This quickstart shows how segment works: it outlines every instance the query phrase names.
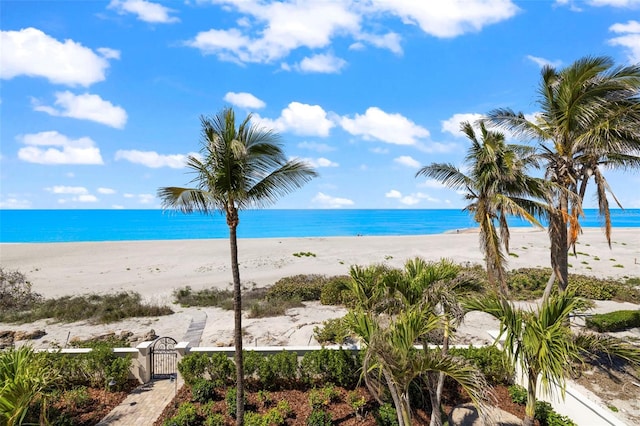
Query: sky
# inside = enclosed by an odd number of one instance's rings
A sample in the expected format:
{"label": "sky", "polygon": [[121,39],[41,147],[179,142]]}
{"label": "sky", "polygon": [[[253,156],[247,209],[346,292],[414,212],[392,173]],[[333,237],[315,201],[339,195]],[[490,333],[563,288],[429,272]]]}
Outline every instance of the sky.
{"label": "sky", "polygon": [[[414,177],[421,166],[441,161],[462,167],[469,141],[458,131],[461,121],[473,121],[495,108],[505,107],[535,115],[539,74],[545,64],[561,68],[584,56],[610,56],[619,66],[640,62],[640,0],[314,0],[62,1],[0,0],[0,209],[153,209],[162,207],[156,193],[160,186],[187,186],[193,177],[184,166],[186,156],[200,151],[200,118],[232,106],[239,121],[251,113],[253,123],[278,132],[287,157],[303,159],[315,167],[320,176],[275,204],[275,209],[342,208],[411,208],[428,209],[461,208],[466,204],[463,196],[430,179]],[[640,208],[640,173],[604,172],[624,208]],[[593,193],[587,195],[586,207],[596,206]]]}

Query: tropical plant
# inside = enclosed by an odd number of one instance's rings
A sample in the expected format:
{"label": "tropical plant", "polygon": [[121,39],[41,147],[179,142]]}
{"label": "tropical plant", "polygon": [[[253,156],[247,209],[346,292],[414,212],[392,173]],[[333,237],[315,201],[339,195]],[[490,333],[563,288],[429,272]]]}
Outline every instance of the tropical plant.
{"label": "tropical plant", "polygon": [[38,400],[45,399],[40,405],[41,409],[41,421],[46,423],[46,397],[48,393],[56,382],[59,375],[56,370],[46,363],[44,357],[32,350],[32,348],[24,346],[18,349],[12,349],[0,352],[0,424],[11,426],[23,424],[30,406]]}
{"label": "tropical plant", "polygon": [[481,406],[484,400],[487,387],[484,377],[470,364],[460,359],[445,355],[438,351],[417,349],[414,344],[439,325],[440,319],[432,313],[418,307],[413,307],[390,318],[385,318],[363,310],[351,310],[347,317],[353,329],[362,339],[365,352],[363,363],[363,372],[366,385],[378,401],[382,403],[381,395],[384,388],[388,390],[396,408],[399,426],[411,426],[411,407],[409,393],[409,387],[414,380],[429,372],[442,372],[456,381],[463,387],[476,405]]}
{"label": "tropical plant", "polygon": [[212,117],[201,117],[202,137],[200,155],[189,155],[186,166],[194,173],[194,188],[164,187],[157,191],[164,207],[188,213],[196,211],[207,214],[218,212],[224,213],[228,225],[234,294],[234,335],[237,390],[237,424],[242,426],[244,411],[244,380],[242,354],[242,312],[241,285],[238,260],[237,229],[240,222],[239,210],[261,207],[274,203],[279,197],[297,189],[317,175],[308,164],[300,160],[287,160],[275,132],[250,124],[251,114],[236,127],[235,112],[230,108],[226,108]]}
{"label": "tropical plant", "polygon": [[549,187],[547,198],[551,208],[549,214],[549,234],[551,246],[551,264],[553,272],[545,291],[545,297],[549,297],[555,278],[561,291],[565,291],[568,284],[568,250],[575,245],[580,231],[579,218],[582,213],[582,204],[588,183],[593,179],[596,187],[599,213],[603,219],[604,229],[607,240],[611,246],[611,221],[607,193],[611,194],[615,202],[621,207],[611,190],[603,173],[603,168],[616,168],[625,169],[640,168],[640,64],[615,67],[612,59],[605,57],[585,57],[558,71],[550,66],[543,67],[538,92],[538,103],[540,110],[533,119],[507,108],[496,109],[488,114],[488,121],[522,138],[539,141],[539,157],[543,162],[546,178],[555,185]]}
{"label": "tropical plant", "polygon": [[[545,214],[544,205],[531,197],[541,197],[545,193],[543,181],[527,176],[527,168],[535,164],[532,149],[525,146],[506,144],[503,133],[487,130],[483,123],[479,124],[481,140],[479,140],[471,123],[465,121],[460,127],[472,143],[464,160],[469,170],[468,175],[452,164],[433,163],[420,169],[415,175],[430,177],[452,189],[464,191],[469,204],[463,209],[471,212],[480,229],[480,247],[484,255],[489,282],[501,290],[503,294],[507,294],[505,266],[507,262],[502,246],[509,252],[509,229],[506,217],[513,215],[524,219],[530,223],[541,226],[536,217]],[[496,221],[499,225],[499,233],[496,227]]]}

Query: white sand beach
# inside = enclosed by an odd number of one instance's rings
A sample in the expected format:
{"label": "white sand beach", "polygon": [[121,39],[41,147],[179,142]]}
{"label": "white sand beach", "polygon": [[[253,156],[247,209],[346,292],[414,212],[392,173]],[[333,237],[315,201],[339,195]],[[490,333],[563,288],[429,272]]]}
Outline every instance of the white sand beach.
{"label": "white sand beach", "polygon": [[[212,287],[231,288],[231,277],[228,239],[213,240],[141,241],[128,242],[0,244],[0,263],[3,267],[25,273],[33,286],[33,290],[47,297],[93,293],[110,293],[124,290],[138,292],[148,301],[171,305],[173,290],[189,285],[195,290]],[[245,288],[270,286],[280,278],[297,274],[347,274],[351,265],[365,265],[381,263],[399,267],[408,259],[418,256],[430,260],[446,258],[459,262],[482,263],[477,231],[463,231],[444,234],[419,236],[246,239],[239,240],[240,273]],[[137,318],[106,325],[92,325],[85,322],[63,324],[44,321],[21,325],[2,324],[2,329],[17,330],[45,329],[47,335],[34,342],[38,346],[46,346],[54,342],[63,344],[69,339],[90,337],[97,334],[127,330],[141,335],[152,329],[158,334],[181,339],[196,311],[207,313],[207,320],[200,346],[226,346],[232,342],[233,328],[232,313],[215,308],[184,308],[174,305],[175,315],[156,318]],[[570,258],[572,272],[590,274],[601,277],[640,277],[640,230],[631,228],[621,229],[615,228],[610,250],[601,229],[585,229],[577,246],[578,258]],[[246,345],[314,345],[313,328],[329,318],[343,316],[345,309],[308,303],[305,308],[292,309],[283,317],[263,319],[244,319]],[[528,228],[512,229],[510,268],[549,266],[548,237],[545,231]],[[471,313],[458,333],[459,342],[489,342],[485,330],[496,327],[496,323],[482,314]],[[605,310],[620,309],[616,303],[609,303]],[[293,256],[301,252],[312,253],[316,256]]]}

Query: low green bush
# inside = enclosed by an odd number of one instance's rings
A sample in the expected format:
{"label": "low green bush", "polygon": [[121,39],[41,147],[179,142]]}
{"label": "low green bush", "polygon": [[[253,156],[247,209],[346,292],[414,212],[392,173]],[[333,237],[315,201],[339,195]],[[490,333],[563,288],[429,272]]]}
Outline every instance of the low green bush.
{"label": "low green bush", "polygon": [[286,311],[290,309],[304,306],[299,298],[286,299],[279,299],[273,298],[269,299],[257,300],[250,304],[249,307],[248,318],[264,318],[269,317],[282,316],[286,314]]}
{"label": "low green bush", "polygon": [[189,402],[181,404],[175,416],[174,416],[164,421],[163,426],[196,426],[202,423],[197,411],[197,409],[195,405]]}
{"label": "low green bush", "polygon": [[332,383],[345,388],[353,388],[358,383],[362,364],[360,352],[355,352],[341,349],[335,350],[323,349],[316,351],[307,352],[303,357],[300,364],[300,369],[303,380],[310,384],[321,384]]}
{"label": "low green bush", "polygon": [[[548,402],[537,400],[535,406],[535,410],[534,419],[538,421],[541,426],[577,426],[570,418],[561,415],[556,412]],[[511,385],[508,389],[511,398],[514,403],[521,405],[525,405],[527,401],[527,390],[523,386],[517,385]]]}
{"label": "low green bush", "polygon": [[232,360],[222,353],[205,354],[205,353],[196,352],[186,355],[178,364],[178,369],[184,380],[187,385],[192,386],[200,379],[207,379],[213,382],[214,386],[222,386],[233,382],[235,375],[235,365]]}
{"label": "low green bush", "polygon": [[302,274],[279,279],[268,291],[266,297],[270,299],[286,300],[297,299],[304,301],[320,300],[321,292],[323,287],[328,281],[326,276],[315,274]]}
{"label": "low green bush", "polygon": [[494,346],[475,348],[470,346],[467,348],[451,348],[449,351],[450,355],[463,357],[473,363],[483,374],[491,384],[509,384],[513,383],[514,375],[513,369],[508,364],[505,359],[504,353]]}
{"label": "low green bush", "polygon": [[379,426],[398,426],[398,422],[396,409],[392,405],[388,403],[383,403],[378,409],[376,420],[376,424]]}
{"label": "low green bush", "polygon": [[32,285],[25,275],[18,271],[12,271],[4,269],[0,265],[0,311],[5,312],[26,310],[30,309],[36,304],[42,301],[42,296],[32,291]]}
{"label": "low green bush", "polygon": [[298,376],[298,366],[297,355],[295,352],[282,350],[284,351],[264,357],[258,368],[258,372],[259,380],[263,387],[270,390],[273,390],[290,384],[296,380]]}
{"label": "low green bush", "polygon": [[173,294],[175,303],[185,307],[193,306],[208,307],[212,306],[221,307],[222,304],[233,297],[233,292],[229,290],[223,290],[215,288],[193,291],[189,285],[185,287],[174,290]]}
{"label": "low green bush", "polygon": [[323,321],[322,326],[318,326],[314,327],[314,338],[321,344],[336,344],[340,345],[345,343],[352,333],[343,318],[336,318]]}
{"label": "low green bush", "polygon": [[206,403],[215,399],[216,395],[216,384],[209,380],[200,378],[196,380],[191,387],[192,397],[193,402]]}
{"label": "low green bush", "polygon": [[331,414],[324,410],[320,409],[314,409],[311,413],[306,422],[306,426],[332,426],[333,422]]}
{"label": "low green bush", "polygon": [[621,310],[603,314],[597,314],[586,318],[586,327],[601,332],[610,332],[623,331],[631,328],[640,327],[640,310]]}
{"label": "low green bush", "polygon": [[191,353],[185,356],[178,364],[178,370],[183,378],[185,383],[190,386],[193,386],[198,380],[205,379],[205,375],[210,364],[210,359],[207,354],[195,352],[197,353]]}
{"label": "low green bush", "polygon": [[350,292],[346,289],[347,283],[350,278],[349,276],[335,276],[330,278],[322,288],[320,296],[320,302],[324,305],[345,305],[349,299]]}
{"label": "low green bush", "polygon": [[225,424],[225,419],[223,415],[219,413],[213,413],[208,415],[206,419],[205,418],[204,426],[224,426]]}

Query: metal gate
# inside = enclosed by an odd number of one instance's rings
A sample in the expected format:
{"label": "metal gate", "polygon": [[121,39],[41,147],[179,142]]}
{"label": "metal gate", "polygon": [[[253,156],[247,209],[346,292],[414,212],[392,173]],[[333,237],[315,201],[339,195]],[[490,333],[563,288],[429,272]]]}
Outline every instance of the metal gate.
{"label": "metal gate", "polygon": [[177,341],[170,337],[160,337],[153,342],[150,352],[151,356],[151,379],[158,379],[175,378],[177,371],[177,352],[175,348]]}

